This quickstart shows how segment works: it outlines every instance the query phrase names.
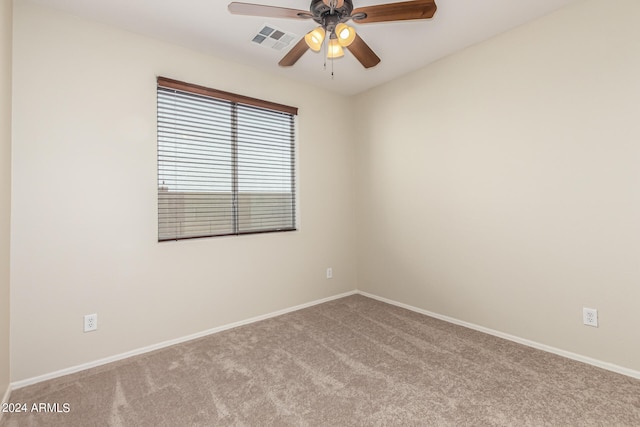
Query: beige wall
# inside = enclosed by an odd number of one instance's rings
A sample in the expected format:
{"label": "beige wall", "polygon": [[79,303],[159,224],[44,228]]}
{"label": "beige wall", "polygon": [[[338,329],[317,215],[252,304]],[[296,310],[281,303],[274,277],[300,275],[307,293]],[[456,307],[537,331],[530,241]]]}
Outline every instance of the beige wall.
{"label": "beige wall", "polygon": [[9,323],[10,317],[9,294],[10,270],[10,226],[11,204],[11,90],[12,46],[12,0],[0,0],[0,402],[4,396],[10,381]]}
{"label": "beige wall", "polygon": [[[640,370],[637,305],[640,300],[640,80],[640,2],[635,0],[591,1],[578,3],[535,22],[502,35],[357,97],[357,109],[362,112],[358,151],[358,269],[360,289],[444,315],[635,370]],[[596,329],[582,325],[582,306],[598,308],[601,326]]]}
{"label": "beige wall", "polygon": [[[348,119],[349,98],[336,103],[336,95],[160,42],[18,1],[14,11],[14,97],[12,291],[12,381],[18,381],[325,297],[353,290],[356,278],[353,188],[353,150]],[[155,76],[160,75],[298,107],[299,231],[295,232],[176,242],[157,243],[156,126]],[[82,315],[97,312],[99,331],[82,333]],[[326,138],[325,125],[314,113],[344,108],[332,115],[332,138]],[[334,278],[327,281],[324,268],[333,266]]]}

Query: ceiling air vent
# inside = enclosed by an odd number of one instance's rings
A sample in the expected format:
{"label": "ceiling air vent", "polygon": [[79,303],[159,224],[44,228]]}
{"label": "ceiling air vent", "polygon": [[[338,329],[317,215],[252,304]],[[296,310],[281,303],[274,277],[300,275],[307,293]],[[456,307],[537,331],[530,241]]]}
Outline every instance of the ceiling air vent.
{"label": "ceiling air vent", "polygon": [[269,24],[265,24],[252,39],[252,42],[259,44],[266,47],[274,49],[279,51],[291,46],[292,42],[298,38],[294,33],[288,33],[279,29],[274,26]]}

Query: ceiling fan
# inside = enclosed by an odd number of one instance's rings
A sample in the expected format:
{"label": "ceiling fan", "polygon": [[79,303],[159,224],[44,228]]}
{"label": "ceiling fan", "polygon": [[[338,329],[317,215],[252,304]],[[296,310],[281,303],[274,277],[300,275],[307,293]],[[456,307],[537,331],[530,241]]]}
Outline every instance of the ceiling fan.
{"label": "ceiling fan", "polygon": [[326,45],[328,58],[337,58],[343,56],[343,47],[348,49],[366,69],[379,64],[380,59],[356,32],[354,28],[346,24],[350,20],[356,23],[368,23],[423,19],[428,19],[433,16],[437,8],[434,0],[415,0],[369,6],[354,9],[352,0],[311,0],[309,11],[273,6],[236,2],[229,3],[228,9],[233,14],[278,18],[301,19],[312,19],[320,25],[308,33],[280,60],[279,65],[285,67],[294,65],[308,49],[319,52],[328,35],[328,40]]}

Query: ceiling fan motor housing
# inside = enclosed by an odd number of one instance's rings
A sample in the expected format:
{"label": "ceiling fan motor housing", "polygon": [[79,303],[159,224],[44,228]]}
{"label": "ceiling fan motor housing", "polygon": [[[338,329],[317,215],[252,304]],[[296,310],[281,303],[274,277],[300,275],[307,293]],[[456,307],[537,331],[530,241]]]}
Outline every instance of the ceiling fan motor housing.
{"label": "ceiling fan motor housing", "polygon": [[313,20],[324,27],[328,32],[332,32],[338,23],[348,21],[351,17],[351,13],[353,9],[352,0],[344,0],[343,5],[338,8],[334,8],[332,14],[332,8],[326,5],[323,0],[311,0],[310,11],[313,16]]}

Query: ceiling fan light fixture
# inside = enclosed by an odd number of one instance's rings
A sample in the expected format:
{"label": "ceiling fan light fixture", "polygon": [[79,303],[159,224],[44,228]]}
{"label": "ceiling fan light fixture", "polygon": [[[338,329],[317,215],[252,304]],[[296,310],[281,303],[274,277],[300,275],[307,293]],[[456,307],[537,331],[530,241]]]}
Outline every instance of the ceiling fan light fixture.
{"label": "ceiling fan light fixture", "polygon": [[344,52],[342,46],[339,44],[338,39],[330,39],[328,45],[327,58],[332,59],[339,58],[344,56]]}
{"label": "ceiling fan light fixture", "polygon": [[338,43],[343,47],[348,47],[354,41],[356,36],[356,32],[354,28],[349,26],[344,23],[340,23],[335,27],[335,32],[337,36]]}
{"label": "ceiling fan light fixture", "polygon": [[280,61],[279,65],[286,67],[294,65],[308,49],[317,52],[325,49],[328,58],[338,58],[344,55],[343,48],[348,48],[350,52],[360,63],[364,68],[371,68],[380,63],[380,59],[355,30],[346,24],[350,21],[360,24],[417,20],[425,20],[433,17],[437,9],[436,0],[392,0],[388,3],[359,7],[354,9],[353,4],[354,0],[310,0],[309,11],[298,9],[260,4],[245,3],[241,1],[232,1],[228,6],[229,12],[236,15],[258,16],[301,20],[310,19],[321,26],[308,33],[297,42]]}
{"label": "ceiling fan light fixture", "polygon": [[316,52],[319,52],[322,46],[325,36],[325,31],[322,27],[318,27],[306,34],[304,38],[309,48]]}

